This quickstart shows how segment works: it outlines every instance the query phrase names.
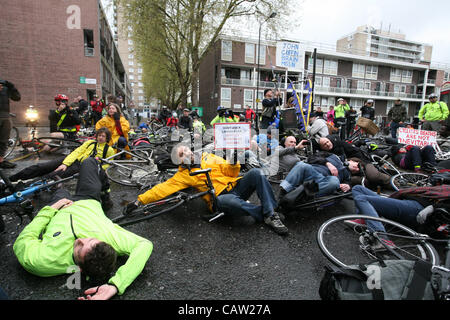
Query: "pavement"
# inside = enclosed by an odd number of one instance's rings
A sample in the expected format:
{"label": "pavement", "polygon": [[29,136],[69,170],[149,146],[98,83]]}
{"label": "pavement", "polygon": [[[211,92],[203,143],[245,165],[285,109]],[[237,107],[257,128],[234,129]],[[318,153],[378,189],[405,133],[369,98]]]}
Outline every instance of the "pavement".
{"label": "pavement", "polygon": [[[288,236],[279,236],[264,224],[256,222],[250,217],[222,218],[210,223],[202,220],[201,216],[208,211],[202,199],[197,199],[184,208],[157,217],[151,220],[127,227],[131,231],[152,241],[154,249],[143,271],[122,296],[117,296],[113,299],[136,300],[319,300],[318,289],[326,261],[319,249],[315,239],[317,230],[322,223],[335,215],[353,212],[353,204],[347,200],[332,209],[318,212],[304,212],[300,215],[286,218],[285,223],[290,232]],[[6,231],[0,235],[0,286],[12,300],[73,300],[93,284],[82,279],[81,283],[71,283],[71,279],[68,275],[46,278],[37,277],[25,271],[18,262],[12,250],[13,243],[29,220],[25,216],[23,225],[18,225],[19,219],[13,212],[13,207],[4,206],[0,209],[5,213]],[[140,190],[111,184],[114,206],[107,216],[113,217],[119,214],[126,203],[135,200]],[[34,155],[16,162],[18,167],[4,171],[9,175],[38,162],[50,159],[55,155],[45,156],[40,160]],[[44,192],[33,199],[36,210],[44,206],[52,194]],[[64,185],[73,192],[76,180]],[[12,159],[22,156],[22,151],[18,150],[13,154]],[[249,201],[259,201],[255,194]],[[125,262],[125,258],[118,261]]]}

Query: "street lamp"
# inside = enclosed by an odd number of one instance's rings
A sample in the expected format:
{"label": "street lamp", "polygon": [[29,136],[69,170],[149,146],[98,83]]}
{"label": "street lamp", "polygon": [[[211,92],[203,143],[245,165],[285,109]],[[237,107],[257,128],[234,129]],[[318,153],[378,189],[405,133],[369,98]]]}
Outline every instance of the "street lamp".
{"label": "street lamp", "polygon": [[259,86],[260,76],[260,50],[261,34],[261,30],[262,24],[266,22],[270,19],[274,18],[277,14],[276,12],[272,12],[263,22],[261,22],[259,26],[258,43],[257,56],[258,54],[257,61],[257,75],[258,73],[257,80],[257,88],[255,96],[256,106],[255,104],[256,116],[256,129],[258,133],[259,131],[259,119],[257,107],[258,101]]}

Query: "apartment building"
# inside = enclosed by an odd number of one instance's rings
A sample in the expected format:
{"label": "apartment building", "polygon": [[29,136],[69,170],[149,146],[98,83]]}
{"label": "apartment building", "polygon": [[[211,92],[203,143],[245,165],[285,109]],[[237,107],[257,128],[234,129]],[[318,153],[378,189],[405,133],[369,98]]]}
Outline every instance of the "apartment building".
{"label": "apartment building", "polygon": [[[416,115],[423,104],[428,102],[427,96],[432,93],[438,93],[447,73],[443,70],[430,67],[430,64],[403,61],[336,51],[329,48],[322,48],[308,42],[287,40],[273,41],[263,41],[261,45],[259,68],[257,61],[257,47],[258,39],[247,39],[223,36],[215,45],[203,62],[200,68],[200,106],[204,107],[207,122],[214,116],[218,105],[228,106],[238,112],[242,111],[245,104],[259,109],[261,106],[255,102],[256,98],[261,99],[265,88],[275,88],[276,82],[271,81],[274,78],[281,80],[278,85],[285,102],[292,93],[287,89],[291,80],[294,84],[298,94],[305,94],[299,81],[306,78],[312,79],[314,58],[313,51],[317,50],[314,90],[314,105],[326,111],[331,106],[335,106],[339,97],[345,98],[356,110],[363,106],[365,101],[370,98],[375,101],[376,116],[385,116],[396,98],[401,98],[408,111],[410,117]],[[277,64],[279,42],[288,42],[297,43],[303,51],[303,68],[294,70]],[[260,69],[260,81],[257,81],[258,69]]]}
{"label": "apartment building", "polygon": [[354,32],[336,41],[337,51],[359,55],[363,55],[371,57],[415,63],[425,62],[430,63],[432,56],[432,46],[430,45],[408,40],[406,39],[406,35],[401,33],[392,32],[388,30],[377,29],[368,25],[358,27]]}
{"label": "apartment building", "polygon": [[159,104],[157,100],[153,98],[147,98],[144,88],[143,79],[143,68],[134,49],[134,45],[132,37],[132,27],[127,25],[123,12],[123,8],[117,5],[115,0],[113,1],[115,41],[118,47],[119,53],[123,62],[130,81],[131,89],[131,100],[130,107],[133,109],[143,118],[149,117],[151,112],[155,112],[159,109]]}
{"label": "apartment building", "polygon": [[39,125],[48,125],[49,110],[55,107],[54,96],[59,93],[68,95],[70,99],[80,96],[88,100],[95,94],[104,97],[110,94],[123,97],[125,102],[129,99],[131,93],[127,77],[102,6],[99,0],[74,0],[69,2],[53,0],[24,0],[10,2],[0,10],[0,61],[1,78],[13,82],[20,91],[22,98],[20,102],[12,102],[10,111],[17,114],[16,124],[23,124],[25,111],[29,105],[33,105],[39,113]]}

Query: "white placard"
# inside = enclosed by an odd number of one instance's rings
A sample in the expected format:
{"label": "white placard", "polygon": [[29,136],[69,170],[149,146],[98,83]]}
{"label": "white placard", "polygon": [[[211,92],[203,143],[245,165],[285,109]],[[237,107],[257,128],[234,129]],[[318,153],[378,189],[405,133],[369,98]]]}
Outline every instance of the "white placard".
{"label": "white placard", "polygon": [[432,145],[436,144],[437,132],[433,131],[418,130],[414,129],[406,128],[398,128],[398,141],[400,144],[411,145],[422,147],[428,145]]}
{"label": "white placard", "polygon": [[301,72],[304,68],[305,52],[303,48],[301,47],[300,43],[292,42],[277,42],[276,61],[276,66],[286,68],[290,71]]}
{"label": "white placard", "polygon": [[251,132],[250,128],[250,123],[215,123],[214,126],[214,147],[216,150],[229,149],[241,150],[245,149],[246,150],[250,148]]}

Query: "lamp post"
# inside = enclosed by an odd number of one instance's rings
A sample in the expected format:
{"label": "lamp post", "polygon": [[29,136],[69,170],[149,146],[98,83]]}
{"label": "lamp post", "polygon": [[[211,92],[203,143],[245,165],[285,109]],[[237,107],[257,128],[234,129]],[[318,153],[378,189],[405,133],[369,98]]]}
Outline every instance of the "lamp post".
{"label": "lamp post", "polygon": [[257,87],[255,97],[255,106],[256,120],[255,124],[256,128],[255,128],[257,133],[259,133],[259,118],[257,106],[258,102],[259,85],[260,77],[260,50],[261,34],[261,30],[262,24],[266,22],[270,19],[275,17],[277,14],[276,12],[272,12],[263,22],[261,22],[259,26],[258,43],[257,56],[258,54],[257,61]]}

